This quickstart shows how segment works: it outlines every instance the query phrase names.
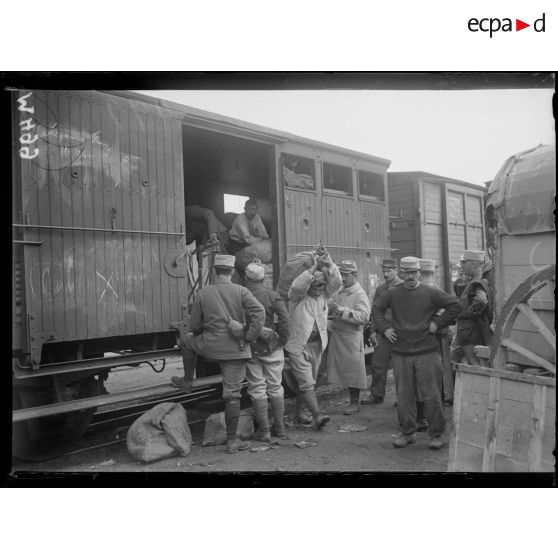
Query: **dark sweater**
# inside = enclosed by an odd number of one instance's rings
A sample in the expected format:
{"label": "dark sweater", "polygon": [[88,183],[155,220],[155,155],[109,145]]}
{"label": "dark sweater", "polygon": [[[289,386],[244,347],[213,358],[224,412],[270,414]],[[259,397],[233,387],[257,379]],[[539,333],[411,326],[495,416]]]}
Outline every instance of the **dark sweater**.
{"label": "dark sweater", "polygon": [[[393,353],[405,356],[422,354],[439,351],[437,337],[429,332],[429,322],[435,322],[439,330],[453,323],[463,307],[456,298],[437,288],[421,284],[415,289],[407,289],[401,284],[390,288],[382,294],[372,307],[373,320],[380,332],[384,333],[387,328],[392,327],[397,335],[397,339],[392,346]],[[392,321],[391,327],[384,315],[389,307],[391,309]],[[437,317],[436,312],[443,307],[446,311]]]}

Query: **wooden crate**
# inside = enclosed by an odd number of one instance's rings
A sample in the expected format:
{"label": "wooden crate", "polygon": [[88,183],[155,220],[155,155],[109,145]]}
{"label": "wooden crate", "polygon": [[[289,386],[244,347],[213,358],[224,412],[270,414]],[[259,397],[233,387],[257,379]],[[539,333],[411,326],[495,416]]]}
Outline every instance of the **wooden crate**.
{"label": "wooden crate", "polygon": [[555,449],[556,379],[464,364],[458,364],[457,368],[454,397],[453,426],[450,441],[448,471],[485,472],[538,472],[555,470],[555,459],[553,453]]}

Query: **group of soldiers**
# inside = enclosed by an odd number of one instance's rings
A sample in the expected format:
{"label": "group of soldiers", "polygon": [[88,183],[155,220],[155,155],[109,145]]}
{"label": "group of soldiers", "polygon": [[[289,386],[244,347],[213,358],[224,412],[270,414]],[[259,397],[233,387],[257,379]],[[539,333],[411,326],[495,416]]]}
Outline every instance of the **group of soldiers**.
{"label": "group of soldiers", "polygon": [[[246,380],[257,428],[252,439],[269,443],[271,436],[287,438],[284,422],[285,407],[282,381],[286,357],[297,391],[295,420],[321,428],[331,419],[320,408],[315,388],[322,356],[328,347],[326,367],[328,380],[348,388],[350,402],[343,414],[352,415],[359,412],[360,404],[383,404],[388,367],[393,369],[397,400],[397,412],[401,433],[393,442],[395,447],[402,448],[416,441],[415,431],[428,431],[430,449],[440,449],[444,444],[445,419],[442,398],[444,368],[441,356],[441,333],[455,325],[452,347],[453,359],[478,364],[473,348],[477,344],[489,344],[491,316],[487,285],[482,278],[484,252],[466,250],[460,262],[465,280],[459,299],[436,286],[433,279],[435,261],[403,257],[398,265],[394,260],[383,260],[381,268],[385,282],[377,288],[371,305],[367,294],[357,280],[357,265],[352,259],[335,264],[329,254],[314,256],[313,265],[294,278],[286,302],[274,291],[263,286],[264,266],[256,260],[245,268],[245,287],[231,282],[235,266],[235,255],[219,254],[214,257],[215,282],[196,293],[190,319],[190,330],[183,342],[184,378],[173,376],[171,383],[187,392],[192,391],[197,355],[219,362],[222,376],[228,454],[247,449],[251,444],[237,437],[242,383]],[[371,362],[372,382],[370,395],[361,402],[361,392],[367,389],[363,331],[371,331],[370,338],[375,347]],[[268,402],[271,406],[273,425],[270,429]]]}

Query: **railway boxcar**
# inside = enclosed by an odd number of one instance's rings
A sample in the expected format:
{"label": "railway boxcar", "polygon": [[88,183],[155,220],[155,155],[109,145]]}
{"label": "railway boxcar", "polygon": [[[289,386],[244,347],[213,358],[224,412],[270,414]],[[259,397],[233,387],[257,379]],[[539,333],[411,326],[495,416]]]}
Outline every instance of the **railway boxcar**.
{"label": "railway boxcar", "polygon": [[335,259],[353,258],[359,262],[360,281],[365,284],[379,274],[379,262],[390,254],[386,197],[388,160],[340,148],[189,107],[130,92],[72,91],[17,91],[13,93],[13,309],[14,454],[24,457],[42,457],[55,454],[83,433],[97,404],[103,405],[103,381],[112,368],[180,354],[178,344],[188,327],[188,299],[192,287],[187,270],[185,205],[195,204],[210,208],[220,219],[225,217],[224,195],[255,197],[272,238],[274,279],[288,256],[323,241]]}
{"label": "railway boxcar", "polygon": [[509,157],[491,183],[487,197],[487,252],[493,264],[494,275],[491,281],[495,303],[494,337],[490,347],[477,347],[477,355],[484,358],[485,366],[470,366],[463,364],[457,366],[454,413],[454,430],[450,447],[449,470],[466,471],[554,471],[556,394],[555,289],[555,195],[556,173],[555,146],[540,146]]}
{"label": "railway boxcar", "polygon": [[436,280],[439,286],[450,292],[452,283],[457,277],[457,267],[459,259],[465,249],[485,250],[484,204],[483,197],[486,191],[485,187],[425,172],[389,172],[388,177],[388,194],[389,200],[391,245],[397,257],[414,256],[435,260],[438,266],[436,273]]}

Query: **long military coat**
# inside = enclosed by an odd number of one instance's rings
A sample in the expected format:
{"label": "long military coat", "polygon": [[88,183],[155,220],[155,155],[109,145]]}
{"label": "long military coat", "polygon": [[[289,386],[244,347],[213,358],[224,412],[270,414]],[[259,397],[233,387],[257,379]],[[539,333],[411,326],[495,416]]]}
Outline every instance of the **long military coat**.
{"label": "long military coat", "polygon": [[[217,276],[214,285],[203,288],[195,297],[190,319],[190,328],[194,335],[195,351],[207,358],[218,360],[228,360],[247,359],[252,357],[250,343],[258,337],[264,324],[265,316],[264,308],[247,288],[232,283],[227,279]],[[240,322],[250,322],[245,338],[246,342],[244,349],[240,350],[238,342],[232,338],[228,330],[228,322],[227,313],[232,318]],[[223,304],[219,302],[214,289],[217,289]]]}
{"label": "long military coat", "polygon": [[340,383],[346,387],[362,389],[367,388],[364,355],[363,327],[368,321],[370,313],[370,306],[368,296],[358,282],[350,287],[343,289],[332,298],[342,309],[342,315],[333,321],[327,356],[327,364],[328,380],[332,383]]}

